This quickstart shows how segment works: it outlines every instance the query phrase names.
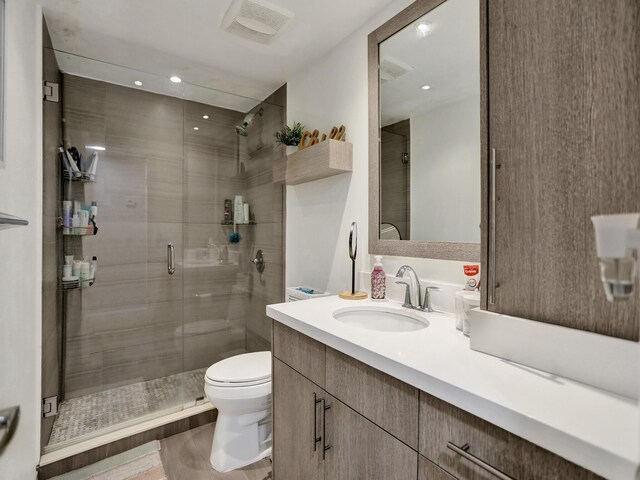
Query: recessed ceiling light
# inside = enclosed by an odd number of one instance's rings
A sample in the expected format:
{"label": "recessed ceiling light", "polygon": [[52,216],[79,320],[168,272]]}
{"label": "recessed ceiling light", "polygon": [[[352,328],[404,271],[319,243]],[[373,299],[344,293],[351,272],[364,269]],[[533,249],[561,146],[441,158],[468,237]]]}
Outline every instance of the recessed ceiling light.
{"label": "recessed ceiling light", "polygon": [[423,90],[429,90],[431,88],[430,85],[425,85],[427,84],[423,85],[420,88]]}
{"label": "recessed ceiling light", "polygon": [[134,84],[137,86],[141,86],[144,84],[141,81],[137,80],[133,82],[135,83]]}
{"label": "recessed ceiling light", "polygon": [[195,126],[197,127],[193,127],[193,130],[198,131],[199,129],[199,127]]}
{"label": "recessed ceiling light", "polygon": [[183,80],[179,77],[174,75],[170,77],[170,81],[174,83],[181,83],[182,81]]}
{"label": "recessed ceiling light", "polygon": [[416,29],[421,37],[425,37],[431,33],[432,29],[432,25],[431,23],[427,21],[422,21],[424,22],[421,22],[416,25]]}
{"label": "recessed ceiling light", "polygon": [[207,115],[203,115],[203,117],[201,118],[205,119],[209,119],[209,116]]}
{"label": "recessed ceiling light", "polygon": [[97,145],[86,145],[85,148],[91,150],[101,151],[105,151],[106,149],[105,147]]}

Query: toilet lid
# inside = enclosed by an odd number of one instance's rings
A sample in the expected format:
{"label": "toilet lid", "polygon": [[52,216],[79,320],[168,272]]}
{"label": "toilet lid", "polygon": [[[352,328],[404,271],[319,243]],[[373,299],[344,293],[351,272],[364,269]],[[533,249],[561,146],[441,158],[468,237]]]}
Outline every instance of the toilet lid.
{"label": "toilet lid", "polygon": [[266,351],[243,354],[230,357],[214,364],[206,370],[206,378],[212,382],[232,384],[245,384],[249,383],[254,384],[270,380],[271,374],[271,352]]}

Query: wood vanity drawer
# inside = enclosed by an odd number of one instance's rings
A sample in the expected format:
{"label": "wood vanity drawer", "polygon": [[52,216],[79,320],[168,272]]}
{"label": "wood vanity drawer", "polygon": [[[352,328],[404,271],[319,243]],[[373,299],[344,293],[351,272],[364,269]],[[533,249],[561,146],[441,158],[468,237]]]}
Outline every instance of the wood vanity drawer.
{"label": "wood vanity drawer", "polygon": [[326,346],[326,390],[331,394],[415,450],[418,444],[418,425],[419,395],[418,390],[401,381],[331,348]]}
{"label": "wood vanity drawer", "polygon": [[325,345],[314,340],[274,320],[273,325],[273,355],[318,385],[324,388],[325,382]]}
{"label": "wood vanity drawer", "polygon": [[421,455],[419,455],[419,461],[418,480],[456,480],[455,478],[435,464]]}
{"label": "wood vanity drawer", "polygon": [[461,480],[493,480],[500,478],[448,447],[449,442],[458,447],[469,446],[467,453],[514,479],[521,480],[589,480],[602,478],[595,474],[477,417],[421,391],[420,396],[420,429],[419,452],[427,458]]}

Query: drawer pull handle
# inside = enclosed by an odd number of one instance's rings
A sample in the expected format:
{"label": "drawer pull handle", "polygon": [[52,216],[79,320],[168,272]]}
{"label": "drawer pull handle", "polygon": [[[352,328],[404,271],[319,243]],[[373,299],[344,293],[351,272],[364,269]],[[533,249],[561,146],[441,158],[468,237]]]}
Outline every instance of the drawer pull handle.
{"label": "drawer pull handle", "polygon": [[314,403],[313,407],[314,411],[313,420],[313,451],[315,452],[317,449],[317,444],[323,439],[317,435],[317,407],[319,403],[323,402],[323,400],[317,398],[317,395],[314,391],[313,396]]}
{"label": "drawer pull handle", "polygon": [[470,447],[467,443],[460,447],[451,442],[447,442],[447,448],[449,449],[485,470],[501,480],[514,480],[513,478],[507,475],[494,467],[468,452]]}
{"label": "drawer pull handle", "polygon": [[326,415],[327,411],[331,409],[331,405],[327,405],[325,400],[323,399],[323,415],[322,438],[322,442],[323,446],[322,451],[322,459],[325,460],[327,450],[331,449],[331,445],[326,445]]}

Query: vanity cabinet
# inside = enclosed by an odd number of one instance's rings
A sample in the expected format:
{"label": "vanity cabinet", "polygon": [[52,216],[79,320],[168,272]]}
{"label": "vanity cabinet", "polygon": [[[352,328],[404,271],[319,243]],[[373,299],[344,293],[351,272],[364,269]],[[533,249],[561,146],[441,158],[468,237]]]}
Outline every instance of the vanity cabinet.
{"label": "vanity cabinet", "polygon": [[[273,323],[273,462],[274,480],[354,480],[388,480],[486,480],[511,478],[522,480],[594,480],[600,477],[554,454],[481,419],[308,337],[278,322]],[[307,376],[313,374],[323,387]],[[317,376],[319,371],[325,372],[323,378]],[[463,453],[457,452],[451,447],[458,447]],[[501,471],[506,477],[497,476]]]}
{"label": "vanity cabinet", "polygon": [[496,426],[432,396],[422,392],[420,398],[420,454],[459,479],[478,480],[492,480],[498,477],[481,465],[494,469],[513,479],[552,480],[552,479],[593,480],[600,478],[596,475]]}
{"label": "vanity cabinet", "polygon": [[274,473],[274,478],[287,479],[300,479],[319,480],[324,479],[324,464],[320,450],[323,446],[316,440],[320,432],[322,415],[318,413],[318,409],[322,407],[322,398],[326,398],[323,390],[302,375],[275,358],[273,358],[273,380],[272,384],[274,401],[273,408],[273,435],[276,440],[273,445]]}
{"label": "vanity cabinet", "polygon": [[[381,427],[304,376],[301,371],[318,372],[310,364],[310,358],[323,363],[324,356],[317,353],[316,346],[321,345],[324,353],[325,346],[276,322],[273,329],[274,341],[273,378],[273,418],[274,422],[273,463],[274,479],[284,480],[303,479],[350,480],[386,480],[392,478],[399,480],[415,480],[418,460],[417,452]],[[403,394],[395,392],[393,386],[386,388],[379,384],[385,374],[366,372],[367,367],[327,348],[327,380],[332,377],[333,369],[337,372],[337,381],[327,381],[327,389],[337,386],[339,395],[345,392],[345,379],[353,380],[355,395],[348,397],[352,402],[377,415],[383,411],[390,412],[403,404]],[[415,430],[411,437],[417,443],[417,408],[418,398],[415,391],[415,415],[411,414]],[[390,415],[397,418],[387,424],[394,426],[400,423],[398,419],[404,416],[401,410]],[[301,360],[299,364],[287,365],[279,356]],[[385,390],[362,395],[364,391],[378,386]],[[354,375],[358,370],[365,373],[361,382],[355,381],[359,375]],[[308,352],[307,357],[292,355],[292,351]],[[387,397],[396,399],[386,407],[382,405]],[[288,344],[275,341],[276,338],[294,340]],[[405,391],[412,388],[396,380]]]}
{"label": "vanity cabinet", "polygon": [[417,455],[415,451],[307,379],[302,375],[274,357],[273,381],[274,413],[274,479],[344,480],[363,479],[387,479],[408,480],[415,479],[417,464]]}
{"label": "vanity cabinet", "polygon": [[496,312],[637,341],[639,332],[640,296],[636,294],[635,301],[613,304],[606,301],[599,276],[593,227],[590,218],[594,215],[640,211],[640,164],[638,160],[640,121],[640,2],[633,0],[609,2],[598,0],[492,0],[486,2],[488,77],[488,168],[484,169],[485,203],[484,241],[489,246],[483,258],[483,273],[487,272],[483,307]]}

